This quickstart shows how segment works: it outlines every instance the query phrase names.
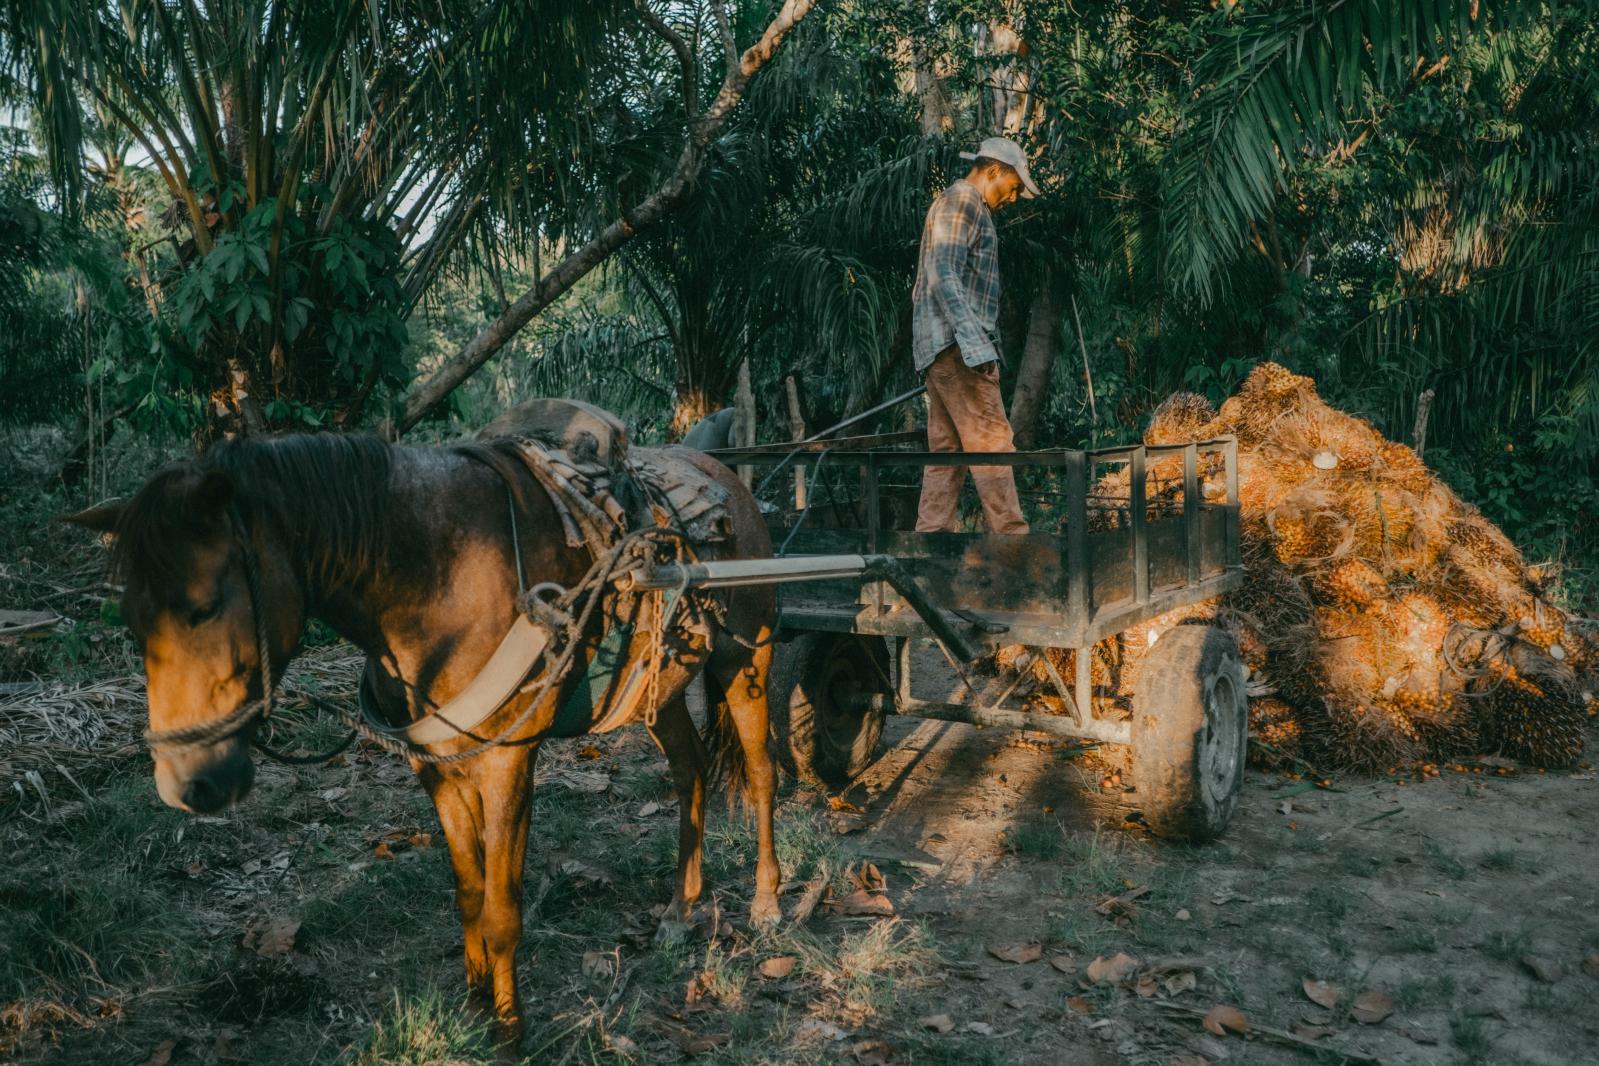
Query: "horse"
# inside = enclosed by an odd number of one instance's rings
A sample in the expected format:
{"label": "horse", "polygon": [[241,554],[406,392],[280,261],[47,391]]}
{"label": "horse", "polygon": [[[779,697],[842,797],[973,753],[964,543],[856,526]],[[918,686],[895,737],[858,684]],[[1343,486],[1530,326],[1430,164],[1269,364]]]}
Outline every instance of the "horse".
{"label": "horse", "polygon": [[[506,472],[482,461],[471,445],[409,448],[363,435],[329,433],[227,441],[154,472],[132,498],[67,516],[68,521],[111,536],[111,569],[124,583],[121,614],[143,653],[155,782],[163,802],[186,811],[210,814],[246,796],[254,775],[250,747],[275,678],[289,665],[310,618],[320,620],[365,652],[373,702],[387,724],[400,728],[448,702],[474,680],[517,618],[522,575],[573,588],[591,567],[590,554],[564,535],[558,502],[530,476],[509,493]],[[559,725],[557,713],[583,679],[579,668],[546,692],[518,690],[476,729],[412,753],[411,766],[434,804],[448,847],[465,941],[466,982],[474,1005],[491,1013],[496,1044],[514,1049],[524,1033],[516,965],[534,762],[546,737],[583,735],[595,722]],[[759,841],[751,924],[777,922],[778,865],[772,840],[774,773],[767,749],[766,687],[776,600],[769,585],[718,592],[706,649],[656,663],[644,720],[666,759],[680,803],[679,862],[666,921],[687,924],[700,893],[705,799],[720,767],[754,809]],[[772,544],[754,498],[733,472],[702,453],[676,447],[658,452],[725,493],[725,537],[698,550],[703,558],[769,558]],[[704,678],[708,709],[703,737],[690,717],[683,691],[697,673]],[[600,635],[592,625],[581,634],[587,656]],[[156,744],[163,736],[187,738],[183,745]]]}

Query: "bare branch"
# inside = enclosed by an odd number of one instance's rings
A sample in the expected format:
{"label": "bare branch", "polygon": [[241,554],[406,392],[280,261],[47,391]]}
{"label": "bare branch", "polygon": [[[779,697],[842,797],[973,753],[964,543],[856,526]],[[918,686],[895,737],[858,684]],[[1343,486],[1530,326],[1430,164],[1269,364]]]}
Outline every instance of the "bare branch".
{"label": "bare branch", "polygon": [[719,36],[723,44],[725,64],[725,69],[730,72],[736,68],[739,59],[736,42],[725,6],[725,0],[710,0]]}
{"label": "bare branch", "polygon": [[637,7],[641,16],[654,32],[665,40],[676,54],[681,69],[682,89],[686,120],[692,123],[698,114],[698,75],[693,53],[685,41],[667,22],[648,7],[647,0],[639,0]]}

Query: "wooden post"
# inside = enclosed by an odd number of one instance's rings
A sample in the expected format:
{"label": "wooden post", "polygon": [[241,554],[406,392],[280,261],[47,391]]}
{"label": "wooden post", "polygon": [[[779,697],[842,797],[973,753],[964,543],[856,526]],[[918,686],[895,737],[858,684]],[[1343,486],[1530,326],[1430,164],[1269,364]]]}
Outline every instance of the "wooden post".
{"label": "wooden post", "polygon": [[1135,604],[1142,606],[1150,601],[1150,578],[1147,531],[1147,456],[1144,448],[1140,447],[1133,451],[1129,466],[1129,517],[1132,546],[1133,594]]}
{"label": "wooden post", "polygon": [[1201,500],[1197,469],[1197,445],[1191,442],[1183,448],[1183,499],[1182,510],[1185,528],[1185,540],[1187,560],[1187,587],[1193,587],[1199,583],[1201,575],[1201,563],[1200,516]]}
{"label": "wooden post", "polygon": [[[795,375],[789,375],[785,379],[791,438],[795,443],[804,440],[807,435],[799,400]],[[796,464],[794,468],[794,498],[796,511],[803,511],[806,506],[806,468],[804,464]]]}
{"label": "wooden post", "polygon": [[[755,445],[755,405],[750,377],[749,362],[745,358],[739,366],[735,399],[734,442],[737,447],[746,448]],[[754,466],[746,464],[740,464],[738,474],[747,487],[753,489]]]}
{"label": "wooden post", "polygon": [[1419,458],[1423,456],[1427,424],[1431,405],[1436,393],[1431,387],[1422,392],[1418,398],[1416,417],[1413,430],[1413,448]]}

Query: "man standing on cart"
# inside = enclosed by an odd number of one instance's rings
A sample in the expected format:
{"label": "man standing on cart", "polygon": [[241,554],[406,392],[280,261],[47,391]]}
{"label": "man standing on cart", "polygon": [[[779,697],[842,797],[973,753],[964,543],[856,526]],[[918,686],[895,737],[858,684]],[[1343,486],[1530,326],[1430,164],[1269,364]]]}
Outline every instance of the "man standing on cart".
{"label": "man standing on cart", "polygon": [[[924,226],[913,293],[913,356],[917,370],[925,375],[928,403],[927,446],[934,452],[1014,452],[1014,436],[999,392],[999,356],[994,337],[1000,294],[996,231],[991,213],[1021,197],[1037,196],[1024,151],[1011,139],[995,137],[984,140],[975,153],[963,152],[961,157],[975,161],[967,174],[950,185],[930,208]],[[1030,529],[1021,512],[1012,467],[976,466],[970,468],[989,529],[1000,534],[1026,534]],[[929,466],[925,469],[916,528],[917,532],[955,532],[959,498],[967,467]]]}

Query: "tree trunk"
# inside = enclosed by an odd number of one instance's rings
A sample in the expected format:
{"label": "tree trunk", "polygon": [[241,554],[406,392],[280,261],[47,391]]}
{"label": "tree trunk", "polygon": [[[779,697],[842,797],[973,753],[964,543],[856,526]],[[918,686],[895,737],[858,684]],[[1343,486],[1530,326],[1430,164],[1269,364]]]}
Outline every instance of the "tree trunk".
{"label": "tree trunk", "polygon": [[991,21],[979,27],[978,55],[986,68],[988,87],[986,106],[989,132],[993,135],[1012,136],[1026,127],[1030,105],[1029,88],[1030,76],[1022,61],[1026,49],[1015,27],[1015,14],[1011,13],[1008,19]]}
{"label": "tree trunk", "polygon": [[1009,415],[1018,448],[1027,449],[1034,446],[1037,424],[1051,377],[1053,364],[1056,359],[1060,305],[1050,279],[1047,275],[1035,294],[1030,311],[1028,330],[1021,363],[1017,372]]}
{"label": "tree trunk", "polygon": [[668,440],[680,441],[697,423],[717,409],[708,393],[701,386],[680,384],[678,391],[672,419],[668,428]]}

